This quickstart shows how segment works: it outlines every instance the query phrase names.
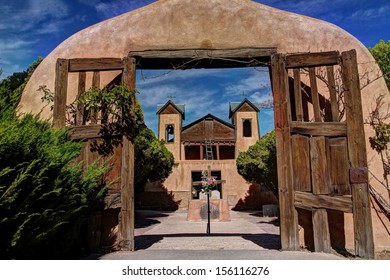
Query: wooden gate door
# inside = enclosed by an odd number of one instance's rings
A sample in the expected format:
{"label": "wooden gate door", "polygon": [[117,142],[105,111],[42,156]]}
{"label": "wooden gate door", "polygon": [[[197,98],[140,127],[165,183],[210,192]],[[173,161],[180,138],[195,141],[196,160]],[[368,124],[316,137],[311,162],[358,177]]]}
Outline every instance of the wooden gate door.
{"label": "wooden gate door", "polygon": [[374,257],[374,249],[368,185],[368,175],[366,149],[363,121],[359,77],[355,50],[341,53],[333,52],[298,54],[275,54],[272,58],[272,79],[276,135],[278,179],[280,211],[280,222],[281,244],[283,250],[299,250],[297,207],[311,211],[312,217],[314,247],[315,251],[331,252],[329,228],[333,226],[328,220],[328,209],[353,213],[355,246],[355,254],[364,257]]}

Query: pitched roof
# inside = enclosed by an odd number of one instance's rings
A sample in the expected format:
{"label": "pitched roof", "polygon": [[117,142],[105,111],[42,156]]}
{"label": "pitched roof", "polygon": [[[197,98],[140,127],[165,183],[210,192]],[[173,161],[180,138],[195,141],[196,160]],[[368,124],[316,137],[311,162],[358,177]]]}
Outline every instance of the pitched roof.
{"label": "pitched roof", "polygon": [[230,102],[229,105],[229,118],[231,118],[236,111],[243,105],[246,103],[250,106],[257,112],[259,112],[259,108],[246,98],[241,102]]}
{"label": "pitched roof", "polygon": [[213,119],[229,127],[234,129],[235,127],[236,126],[223,120],[211,114],[208,114],[203,117],[183,127],[182,130],[183,131],[189,128],[206,119],[209,118]]}
{"label": "pitched roof", "polygon": [[168,100],[168,102],[164,104],[159,104],[157,105],[157,109],[156,114],[159,114],[166,108],[170,105],[171,105],[182,115],[182,119],[185,120],[185,105],[183,104],[175,104],[170,100]]}

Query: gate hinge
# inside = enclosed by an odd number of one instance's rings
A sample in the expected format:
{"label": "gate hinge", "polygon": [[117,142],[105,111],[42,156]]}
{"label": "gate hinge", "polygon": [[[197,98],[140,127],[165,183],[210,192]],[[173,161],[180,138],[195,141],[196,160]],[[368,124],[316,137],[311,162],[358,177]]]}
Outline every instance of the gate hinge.
{"label": "gate hinge", "polygon": [[358,167],[354,168],[350,168],[349,174],[350,176],[350,183],[354,184],[357,183],[368,183],[368,168],[366,167]]}

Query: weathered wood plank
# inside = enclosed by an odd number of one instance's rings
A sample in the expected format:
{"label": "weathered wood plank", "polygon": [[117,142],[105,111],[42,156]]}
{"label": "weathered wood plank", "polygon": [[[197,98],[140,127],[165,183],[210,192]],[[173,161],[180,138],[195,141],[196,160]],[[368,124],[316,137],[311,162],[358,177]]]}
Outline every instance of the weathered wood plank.
{"label": "weathered wood plank", "polygon": [[83,139],[98,138],[102,136],[101,134],[102,126],[100,125],[83,125],[79,126],[75,126],[70,129],[69,133],[69,137],[73,140]]}
{"label": "weathered wood plank", "polygon": [[134,51],[129,52],[128,56],[131,57],[154,58],[202,58],[206,59],[225,58],[246,58],[265,57],[269,57],[276,53],[276,48],[247,48],[243,49],[227,49],[221,50],[199,49],[177,50],[160,50],[138,51]]}
{"label": "weathered wood plank", "polygon": [[312,188],[313,194],[330,194],[330,182],[328,166],[326,154],[326,146],[325,137],[320,136],[318,137],[314,137],[310,138],[310,148],[311,170]]}
{"label": "weathered wood plank", "polygon": [[316,195],[309,193],[296,191],[294,196],[295,196],[295,207],[311,210],[315,208],[320,208],[331,209],[349,213],[353,212],[352,204],[352,200],[351,196],[336,196],[334,197],[326,195]]}
{"label": "weathered wood plank", "polygon": [[[123,136],[122,145],[123,143],[122,153],[121,186],[121,202],[120,229],[120,236],[121,236],[119,244],[121,250],[127,250],[134,251],[134,237],[135,219],[134,196],[134,146],[133,139],[129,139],[127,136]],[[136,70],[135,59],[126,57],[123,61],[124,68],[122,76],[122,83],[128,86],[133,93],[130,101],[132,105],[131,118],[135,118],[134,110]],[[134,135],[134,125],[131,129],[131,135]]]}
{"label": "weathered wood plank", "polygon": [[312,104],[313,104],[314,118],[315,122],[322,122],[321,112],[319,98],[317,83],[317,81],[315,69],[314,67],[310,67],[309,70],[310,86],[311,90]]}
{"label": "weathered wood plank", "polygon": [[295,69],[293,70],[294,82],[294,91],[295,101],[296,115],[297,121],[303,121],[303,114],[302,97],[301,80],[300,75],[300,71],[299,69]]}
{"label": "weathered wood plank", "polygon": [[345,137],[340,138],[328,138],[327,143],[329,164],[328,165],[330,174],[331,182],[331,193],[334,195],[350,195],[351,191],[349,181],[349,169],[348,154],[347,141]]}
{"label": "weathered wood plank", "polygon": [[118,58],[75,58],[69,60],[69,72],[90,71],[96,71],[121,70],[124,68],[123,64],[122,59]]}
{"label": "weathered wood plank", "polygon": [[[76,100],[79,100],[83,93],[84,94],[86,90],[86,72],[79,72],[78,83],[78,91],[77,95]],[[84,107],[84,105],[80,104],[77,105],[76,114],[75,125],[77,126],[85,124],[84,117],[85,112]]]}
{"label": "weathered wood plank", "polygon": [[313,232],[314,242],[314,246],[315,252],[318,252],[331,253],[331,246],[329,228],[327,211],[324,209],[314,209],[312,212]]}
{"label": "weathered wood plank", "polygon": [[205,122],[205,139],[208,140],[212,140],[214,137],[213,125],[213,123],[214,125],[213,120],[209,119],[211,120],[206,119]]}
{"label": "weathered wood plank", "polygon": [[337,96],[335,80],[334,74],[334,70],[333,66],[327,66],[327,74],[328,86],[330,94],[331,108],[332,117],[332,121],[337,122],[339,117],[339,110],[337,102]]}
{"label": "weathered wood plank", "polygon": [[[341,56],[341,65],[342,67],[344,92],[346,108],[346,118],[347,124],[349,160],[352,168],[356,168],[367,167],[366,141],[365,139],[361,97],[359,75],[358,71],[356,49],[351,51],[343,52]],[[359,256],[374,258],[374,246],[372,224],[368,185],[367,183],[359,183],[357,184],[351,184],[353,201],[355,241],[355,254]]]}
{"label": "weathered wood plank", "polygon": [[309,53],[294,54],[288,55],[286,57],[286,67],[289,68],[316,67],[317,66],[335,65],[338,64],[339,58],[339,52],[333,51],[329,52]]}
{"label": "weathered wood plank", "polygon": [[274,102],[275,129],[277,153],[277,165],[279,197],[280,213],[280,224],[281,246],[283,250],[299,250],[299,245],[297,218],[297,214],[294,205],[294,190],[292,176],[291,142],[290,135],[290,127],[291,117],[288,84],[288,77],[285,65],[285,56],[281,54],[277,54],[272,57],[271,66],[272,64],[272,81]]}
{"label": "weathered wood plank", "polygon": [[[100,89],[100,71],[95,71],[93,72],[92,83],[92,88],[99,89]],[[92,109],[90,112],[90,118],[91,124],[97,124],[98,120],[98,110],[96,109]]]}
{"label": "weathered wood plank", "polygon": [[[95,125],[88,125],[74,126],[70,128],[69,132],[69,136],[72,140],[87,139],[94,138],[98,138],[102,137],[102,125],[98,124],[93,124]],[[110,137],[114,137],[119,136],[119,134],[110,134]]]}
{"label": "weathered wood plank", "polygon": [[53,116],[53,125],[57,128],[61,127],[65,127],[66,123],[66,109],[67,97],[68,77],[68,73],[69,61],[66,59],[57,59],[56,65],[55,87],[54,99]]}
{"label": "weathered wood plank", "polygon": [[94,251],[98,250],[100,246],[101,236],[102,235],[101,228],[101,222],[102,224],[101,216],[101,212],[94,212],[88,217],[88,221],[87,225],[88,229],[87,233],[88,235],[87,239],[88,241],[88,249]]}
{"label": "weathered wood plank", "polygon": [[310,151],[309,138],[305,136],[299,135],[293,135],[291,141],[292,139],[292,153],[293,175],[293,184],[296,191],[304,191],[311,192],[310,164]]}
{"label": "weathered wood plank", "polygon": [[135,216],[134,203],[134,144],[125,136],[123,136],[122,160],[121,173],[121,205],[119,231],[120,233],[119,246],[121,250],[130,251],[134,251],[134,220]]}
{"label": "weathered wood plank", "polygon": [[347,135],[347,127],[346,123],[332,122],[323,122],[319,123],[315,122],[291,122],[291,133],[294,133],[315,136],[319,136],[338,137],[342,137]]}

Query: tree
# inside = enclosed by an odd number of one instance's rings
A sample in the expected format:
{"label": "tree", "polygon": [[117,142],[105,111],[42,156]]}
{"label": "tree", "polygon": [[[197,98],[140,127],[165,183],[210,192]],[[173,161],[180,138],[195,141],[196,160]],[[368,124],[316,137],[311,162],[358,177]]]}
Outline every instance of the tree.
{"label": "tree", "polygon": [[386,44],[384,40],[380,40],[373,48],[369,48],[370,51],[373,56],[381,69],[387,84],[388,89],[390,90],[390,39]]}
{"label": "tree", "polygon": [[134,141],[135,149],[135,185],[138,190],[142,190],[145,184],[148,180],[153,181],[162,181],[169,176],[172,170],[174,159],[172,153],[168,151],[163,142],[158,140],[155,136],[152,130],[151,130],[145,126],[140,129]]}
{"label": "tree", "polygon": [[249,182],[254,182],[265,186],[278,197],[278,193],[276,155],[276,151],[275,132],[273,131],[266,134],[253,145],[249,147],[247,151],[240,153],[237,159],[236,164],[238,172],[246,180]]}

